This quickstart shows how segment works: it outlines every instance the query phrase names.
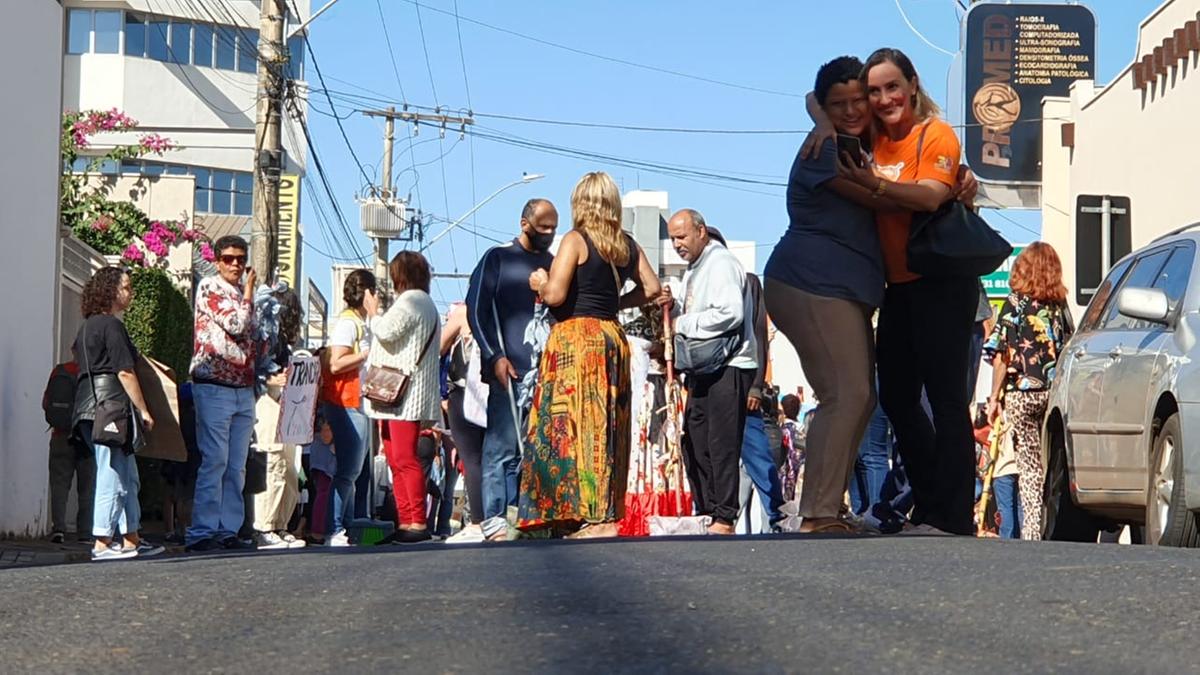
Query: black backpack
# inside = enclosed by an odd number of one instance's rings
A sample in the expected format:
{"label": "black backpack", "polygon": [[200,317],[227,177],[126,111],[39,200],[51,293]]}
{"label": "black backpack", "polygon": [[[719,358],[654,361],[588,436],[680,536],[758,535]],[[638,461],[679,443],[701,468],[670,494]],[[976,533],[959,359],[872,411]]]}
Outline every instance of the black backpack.
{"label": "black backpack", "polygon": [[43,407],[45,420],[52,429],[62,432],[70,432],[72,427],[77,380],[77,376],[71,374],[61,363],[52,372],[43,396]]}

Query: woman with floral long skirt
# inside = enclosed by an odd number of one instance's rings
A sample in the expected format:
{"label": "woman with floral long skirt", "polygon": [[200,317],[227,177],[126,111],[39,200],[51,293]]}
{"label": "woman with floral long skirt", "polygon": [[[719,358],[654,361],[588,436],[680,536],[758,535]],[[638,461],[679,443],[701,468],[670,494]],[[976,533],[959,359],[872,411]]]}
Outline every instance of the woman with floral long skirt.
{"label": "woman with floral long skirt", "polygon": [[[623,514],[631,439],[630,420],[630,355],[628,343],[616,317],[619,309],[643,305],[660,294],[660,282],[636,242],[621,230],[621,200],[618,187],[609,175],[596,171],[581,178],[572,195],[573,228],[563,239],[549,272],[538,269],[530,277],[530,285],[557,321],[542,354],[521,464],[518,527],[524,530],[573,531],[577,537],[617,536],[616,524]],[[637,287],[624,295],[620,292],[631,279]]]}

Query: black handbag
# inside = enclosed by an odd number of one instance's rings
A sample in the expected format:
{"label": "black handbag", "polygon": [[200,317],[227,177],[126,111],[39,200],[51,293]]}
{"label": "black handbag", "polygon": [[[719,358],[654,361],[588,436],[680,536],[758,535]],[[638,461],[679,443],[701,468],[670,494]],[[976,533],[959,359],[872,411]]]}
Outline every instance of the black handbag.
{"label": "black handbag", "polygon": [[[913,214],[907,248],[908,267],[914,273],[933,278],[956,277],[980,277],[995,271],[1013,252],[1012,246],[980,216],[957,200],[944,202],[936,211]],[[922,129],[918,144],[918,169],[926,126]]]}
{"label": "black handbag", "polygon": [[[92,438],[93,443],[134,452],[144,445],[144,436],[140,428],[135,430],[134,425],[140,423],[134,414],[132,402],[127,399],[123,400],[118,397],[111,397],[102,401],[98,397],[94,378],[90,370],[90,359],[87,346],[87,326],[86,321],[83,332],[83,347],[86,372],[95,405]],[[135,444],[130,442],[135,436],[141,439],[141,443]]]}
{"label": "black handbag", "polygon": [[738,350],[742,342],[742,328],[740,327],[711,338],[689,338],[679,334],[674,335],[675,368],[682,372],[694,375],[708,375],[716,372],[728,364]]}

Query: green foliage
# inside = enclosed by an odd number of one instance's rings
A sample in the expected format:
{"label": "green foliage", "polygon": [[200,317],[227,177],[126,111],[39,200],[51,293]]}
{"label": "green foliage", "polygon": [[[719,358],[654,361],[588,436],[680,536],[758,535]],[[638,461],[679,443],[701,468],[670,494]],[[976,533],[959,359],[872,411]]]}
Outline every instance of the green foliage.
{"label": "green foliage", "polygon": [[193,345],[193,310],[187,298],[174,285],[168,273],[160,268],[134,269],[131,280],[134,292],[134,299],[125,316],[125,324],[133,342],[140,352],[161,362],[173,369],[179,382],[187,380]]}
{"label": "green foliage", "polygon": [[74,224],[73,229],[75,236],[104,255],[121,255],[132,241],[146,233],[150,223],[148,218],[138,207],[128,202],[111,202],[102,198],[96,199],[94,195],[85,201],[88,208]]}

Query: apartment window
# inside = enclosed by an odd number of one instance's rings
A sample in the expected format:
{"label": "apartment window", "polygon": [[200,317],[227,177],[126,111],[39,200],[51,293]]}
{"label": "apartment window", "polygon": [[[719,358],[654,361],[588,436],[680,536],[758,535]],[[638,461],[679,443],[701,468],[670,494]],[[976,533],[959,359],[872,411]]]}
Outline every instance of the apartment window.
{"label": "apartment window", "polygon": [[130,12],[125,12],[125,47],[124,51],[126,55],[142,57],[146,56],[147,29],[145,20],[143,16]]}
{"label": "apartment window", "polygon": [[245,172],[239,172],[235,174],[234,213],[238,215],[252,215],[253,187],[253,174]]}
{"label": "apartment window", "polygon": [[234,175],[232,171],[227,171],[218,170],[212,172],[212,213],[228,214],[232,212],[232,195]]}
{"label": "apartment window", "polygon": [[142,168],[141,163],[135,160],[121,160],[120,173],[123,175],[140,175],[142,172]]}
{"label": "apartment window", "polygon": [[214,31],[212,26],[200,24],[196,24],[193,29],[193,36],[194,50],[193,62],[195,66],[211,67],[213,63],[213,45]]}
{"label": "apartment window", "polygon": [[181,165],[176,165],[170,164],[166,165],[165,172],[168,175],[188,175],[189,171],[188,167]]}
{"label": "apartment window", "polygon": [[241,30],[238,34],[238,63],[237,70],[244,73],[255,74],[257,69],[258,47],[258,35],[257,31]]}
{"label": "apartment window", "polygon": [[216,30],[216,67],[221,69],[234,70],[236,65],[236,35],[233,29],[226,27],[218,27]]}
{"label": "apartment window", "polygon": [[94,12],[94,52],[102,54],[116,54],[120,52],[120,38],[122,22],[122,15],[121,11],[109,10],[104,11],[98,10]]}
{"label": "apartment window", "polygon": [[211,174],[208,169],[198,168],[193,168],[192,173],[195,178],[196,186],[194,200],[194,211],[198,213],[207,213],[211,211]]}
{"label": "apartment window", "polygon": [[92,12],[88,10],[71,9],[68,14],[68,27],[67,54],[84,54],[90,52],[91,42]]}
{"label": "apartment window", "polygon": [[165,166],[161,164],[146,162],[143,166],[142,175],[153,176],[159,176],[165,173]]}
{"label": "apartment window", "polygon": [[167,61],[169,57],[168,34],[169,36],[169,22],[166,20],[153,20],[149,22],[147,51],[146,56],[151,59],[161,61]]}
{"label": "apartment window", "polygon": [[[1088,304],[1109,269],[1118,261],[1132,251],[1131,228],[1131,206],[1129,197],[1090,195],[1079,195],[1076,204],[1076,266],[1075,275],[1076,303],[1082,305]],[[1109,260],[1102,264],[1105,237],[1108,243]],[[1109,222],[1108,233],[1102,231],[1106,210]]]}
{"label": "apartment window", "polygon": [[172,22],[170,28],[170,49],[172,62],[185,65],[190,63],[191,49],[191,24],[182,22]]}
{"label": "apartment window", "polygon": [[288,40],[289,62],[288,67],[289,73],[289,77],[294,80],[303,80],[303,71],[305,51],[305,45],[303,37],[293,37]]}

